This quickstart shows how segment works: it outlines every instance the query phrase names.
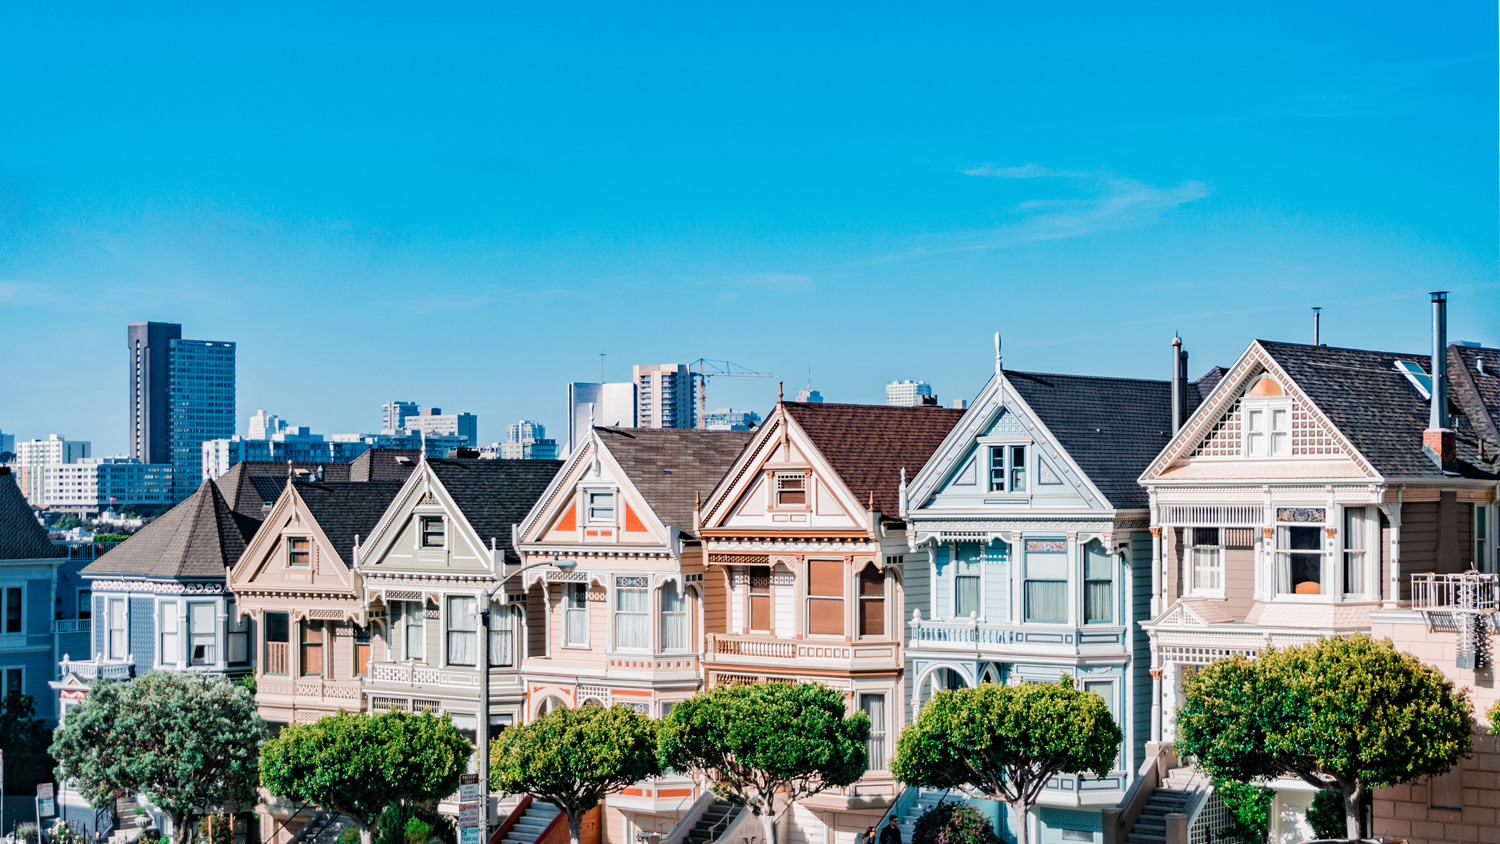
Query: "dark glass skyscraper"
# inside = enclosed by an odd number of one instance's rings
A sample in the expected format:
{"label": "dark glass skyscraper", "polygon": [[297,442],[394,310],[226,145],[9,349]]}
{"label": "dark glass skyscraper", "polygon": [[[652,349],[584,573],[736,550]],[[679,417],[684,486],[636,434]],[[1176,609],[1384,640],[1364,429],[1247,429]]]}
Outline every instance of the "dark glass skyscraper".
{"label": "dark glass skyscraper", "polygon": [[181,339],[181,325],[165,323],[137,323],[128,325],[131,380],[130,389],[130,455],[146,463],[171,463],[174,471],[174,501],[188,497],[202,481],[202,445],[206,440],[231,437],[235,431],[235,343]]}

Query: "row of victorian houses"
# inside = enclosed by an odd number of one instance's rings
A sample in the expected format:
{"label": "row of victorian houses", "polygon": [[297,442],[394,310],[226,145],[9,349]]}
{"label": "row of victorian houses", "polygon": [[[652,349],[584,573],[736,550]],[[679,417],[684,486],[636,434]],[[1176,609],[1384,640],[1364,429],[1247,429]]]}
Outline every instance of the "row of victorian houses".
{"label": "row of victorian houses", "polygon": [[[657,718],[698,691],[727,683],[814,681],[835,687],[872,720],[866,776],[800,803],[788,818],[792,844],[852,844],[887,817],[904,822],[920,800],[887,772],[897,735],[928,698],[943,688],[1068,677],[1105,700],[1126,736],[1109,777],[1058,776],[1027,820],[987,807],[1004,831],[1029,822],[1035,841],[1122,841],[1141,832],[1150,792],[1174,784],[1173,717],[1185,676],[1219,657],[1360,632],[1390,638],[1471,689],[1480,713],[1494,700],[1494,577],[1479,578],[1478,604],[1464,608],[1447,588],[1466,570],[1495,573],[1498,350],[1447,343],[1440,329],[1430,355],[1254,341],[1233,364],[1188,381],[1186,354],[1174,340],[1168,379],[1128,379],[1006,370],[996,345],[994,372],[967,409],[780,402],[755,432],[593,428],[563,461],[492,461],[373,451],[345,467],[241,464],[83,570],[91,626],[54,681],[64,711],[96,679],[165,668],[253,676],[262,713],[273,725],[310,721],[339,710],[433,709],[478,740],[557,707],[622,704]],[[1477,754],[1445,779],[1378,792],[1371,808],[1376,833],[1447,841],[1493,818],[1499,750],[1477,736]],[[608,844],[682,840],[713,799],[694,781],[671,773],[610,796],[599,825]],[[1276,783],[1275,840],[1299,841],[1310,791],[1292,781]],[[291,806],[267,803],[258,837],[282,844],[299,822]],[[1195,832],[1217,823],[1203,784],[1189,792]],[[497,794],[485,811],[493,824],[513,805]]]}

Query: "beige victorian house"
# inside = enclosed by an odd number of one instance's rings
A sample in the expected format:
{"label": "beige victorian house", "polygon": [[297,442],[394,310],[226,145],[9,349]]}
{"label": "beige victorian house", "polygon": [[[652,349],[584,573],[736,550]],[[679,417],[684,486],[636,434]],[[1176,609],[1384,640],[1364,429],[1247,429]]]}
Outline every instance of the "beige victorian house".
{"label": "beige victorian house", "polygon": [[[592,428],[518,529],[517,546],[525,564],[542,564],[512,591],[524,594],[529,643],[521,663],[529,719],[555,707],[622,704],[655,718],[666,714],[674,704],[700,691],[706,605],[723,606],[723,578],[705,580],[704,547],[693,527],[693,510],[698,496],[711,491],[750,438],[751,433],[668,429]],[[691,778],[671,774],[621,790],[607,799],[603,821],[606,842],[633,844],[639,834],[668,834],[701,794]],[[549,568],[544,564],[563,558],[575,565],[568,571]]]}
{"label": "beige victorian house", "polygon": [[703,664],[706,684],[810,681],[843,691],[851,711],[865,710],[872,722],[867,774],[850,788],[827,791],[794,805],[783,840],[792,844],[851,844],[894,804],[900,788],[887,771],[909,693],[903,671],[903,566],[925,565],[927,549],[909,547],[899,499],[905,474],[916,475],[962,416],[964,411],[928,406],[904,407],[780,402],[700,507],[697,532],[707,550],[706,594],[726,596],[706,607]]}

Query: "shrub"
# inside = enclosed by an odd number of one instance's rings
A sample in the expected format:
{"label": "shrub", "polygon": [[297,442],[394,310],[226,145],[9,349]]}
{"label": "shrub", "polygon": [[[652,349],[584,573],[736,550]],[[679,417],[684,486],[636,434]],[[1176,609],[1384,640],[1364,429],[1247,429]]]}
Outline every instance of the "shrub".
{"label": "shrub", "polygon": [[232,844],[233,838],[232,818],[222,814],[205,815],[198,821],[194,840],[203,844]]}
{"label": "shrub", "polygon": [[427,844],[428,839],[435,838],[446,844],[456,844],[456,834],[450,821],[427,806],[403,801],[399,804],[389,807],[381,816],[373,835],[372,844],[408,844],[408,833],[411,821],[416,820],[426,826],[426,835],[419,844]]}
{"label": "shrub", "polygon": [[426,844],[432,836],[433,826],[417,817],[411,817],[404,826],[404,834],[405,844]]}
{"label": "shrub", "polygon": [[83,837],[76,832],[59,818],[54,823],[49,831],[49,835],[53,844],[85,844]]}
{"label": "shrub", "polygon": [[1315,794],[1306,813],[1306,818],[1316,837],[1329,839],[1345,837],[1346,832],[1345,813],[1342,797],[1332,790],[1322,789]]}
{"label": "shrub", "polygon": [[1490,722],[1489,732],[1496,735],[1500,735],[1500,700],[1497,700],[1495,704],[1488,710],[1487,717]]}
{"label": "shrub", "polygon": [[357,824],[349,823],[342,830],[335,844],[359,844],[360,840],[360,832]]}
{"label": "shrub", "polygon": [[1267,786],[1228,780],[1213,780],[1213,788],[1224,801],[1231,814],[1232,827],[1224,839],[1235,839],[1246,844],[1261,844],[1267,840],[1270,828],[1270,807],[1274,798],[1275,791]]}
{"label": "shrub", "polygon": [[17,826],[15,830],[16,841],[23,841],[27,844],[38,844],[40,837],[40,831],[38,826],[33,823],[24,823]]}
{"label": "shrub", "polygon": [[917,820],[911,844],[1001,844],[999,838],[990,822],[972,806],[944,800],[926,810]]}

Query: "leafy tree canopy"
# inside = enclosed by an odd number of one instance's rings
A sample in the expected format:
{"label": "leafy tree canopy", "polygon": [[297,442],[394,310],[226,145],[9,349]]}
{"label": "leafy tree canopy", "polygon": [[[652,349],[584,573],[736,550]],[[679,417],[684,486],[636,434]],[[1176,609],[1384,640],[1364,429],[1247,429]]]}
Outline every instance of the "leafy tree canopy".
{"label": "leafy tree canopy", "polygon": [[870,724],[864,712],[848,715],[841,692],[813,683],[788,684],[768,683],[749,685],[723,685],[674,706],[661,725],[658,758],[663,768],[700,774],[713,783],[715,792],[724,799],[747,808],[760,819],[766,843],[777,844],[775,822],[798,800],[831,788],[851,785],[864,773]]}
{"label": "leafy tree canopy", "polygon": [[57,729],[51,748],[61,778],[76,780],[76,788],[97,808],[108,804],[117,789],[142,792],[172,820],[174,842],[185,844],[192,834],[191,817],[217,809],[236,809],[257,803],[258,751],[270,734],[251,697],[242,687],[223,678],[184,673],[153,672],[129,681],[95,681],[83,702],[69,709],[65,723]]}
{"label": "leafy tree canopy", "polygon": [[34,700],[31,696],[12,691],[0,705],[0,749],[3,753],[5,762],[5,789],[12,795],[34,795],[37,784],[52,782],[56,762],[48,752],[51,736],[42,719],[36,718]]}
{"label": "leafy tree canopy", "polygon": [[474,746],[454,728],[449,718],[440,718],[425,710],[420,713],[392,711],[373,716],[342,711],[309,724],[290,724],[261,751],[261,783],[273,794],[311,802],[349,817],[360,828],[363,844],[370,844],[371,831],[383,811],[402,800],[437,800],[455,792]]}
{"label": "leafy tree canopy", "polygon": [[1001,840],[991,823],[975,807],[954,801],[943,800],[924,811],[918,818],[914,826],[911,844],[1001,844]]}
{"label": "leafy tree canopy", "polygon": [[657,722],[627,707],[617,705],[609,708],[586,706],[574,709],[557,708],[526,725],[507,728],[491,744],[490,787],[512,793],[526,793],[557,806],[567,817],[573,844],[578,842],[583,815],[597,806],[605,795],[660,773],[656,754]]}
{"label": "leafy tree canopy", "polygon": [[1394,649],[1392,643],[1361,636],[1328,638],[1306,646],[1268,650],[1253,660],[1241,656],[1212,663],[1183,682],[1185,701],[1176,718],[1178,753],[1198,758],[1198,765],[1215,778],[1249,782],[1291,774],[1318,788],[1337,792],[1343,801],[1347,837],[1359,838],[1357,804],[1367,790],[1444,773],[1471,751],[1472,715],[1466,691],[1458,691],[1438,670]]}
{"label": "leafy tree canopy", "polygon": [[1054,683],[1023,683],[1012,687],[985,683],[977,688],[948,690],[936,694],[902,732],[891,768],[892,775],[907,784],[939,789],[969,788],[1010,805],[1021,820],[1017,829],[1019,844],[1027,844],[1026,817],[1045,783],[1058,773],[1091,772],[1100,778],[1108,774],[1124,736],[1100,696],[1075,689],[1069,676]]}

